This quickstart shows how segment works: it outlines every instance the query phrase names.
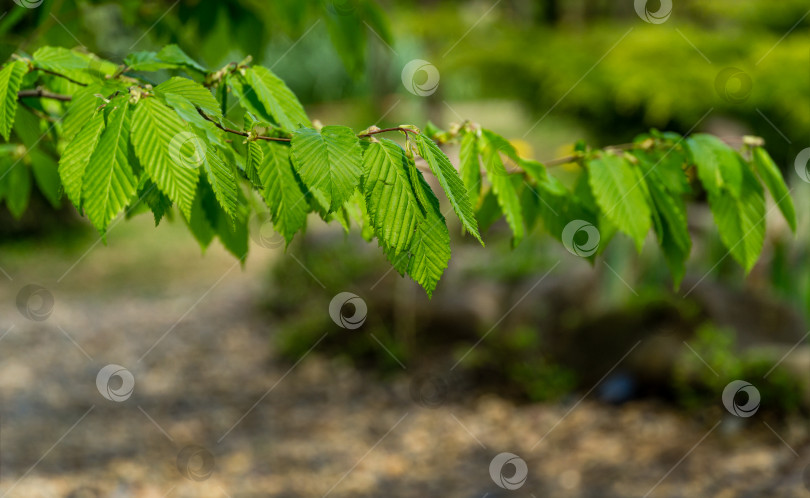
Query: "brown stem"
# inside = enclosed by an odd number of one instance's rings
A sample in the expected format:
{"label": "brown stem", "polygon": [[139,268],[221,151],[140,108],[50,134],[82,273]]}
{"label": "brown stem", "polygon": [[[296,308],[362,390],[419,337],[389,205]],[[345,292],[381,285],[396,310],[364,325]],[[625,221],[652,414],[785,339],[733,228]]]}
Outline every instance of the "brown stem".
{"label": "brown stem", "polygon": [[43,89],[41,87],[31,90],[23,90],[18,92],[18,99],[27,98],[45,98],[68,102],[72,100],[72,96],[66,95],[56,94]]}
{"label": "brown stem", "polygon": [[67,76],[47,69],[39,68],[33,68],[36,70],[55,76],[60,77],[69,81],[75,84],[85,87],[88,85],[78,81]]}
{"label": "brown stem", "polygon": [[[214,120],[202,111],[201,109],[197,108],[198,113],[205,119],[211,122],[218,128],[226,132],[234,134],[245,137],[249,137],[248,133],[226,127]],[[292,140],[289,138],[276,137],[260,136],[254,137],[259,140],[274,141],[285,142],[289,142]]]}
{"label": "brown stem", "polygon": [[360,138],[365,138],[374,135],[382,133],[396,131],[400,131],[408,133],[409,132],[417,136],[416,132],[407,128],[399,127],[390,128],[375,130],[364,134],[356,135]]}

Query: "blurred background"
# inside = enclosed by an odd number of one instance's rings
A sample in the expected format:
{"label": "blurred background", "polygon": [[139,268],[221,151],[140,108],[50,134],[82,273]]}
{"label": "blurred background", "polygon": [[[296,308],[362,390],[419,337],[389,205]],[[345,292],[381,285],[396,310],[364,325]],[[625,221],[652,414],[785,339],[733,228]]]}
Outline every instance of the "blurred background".
{"label": "blurred background", "polygon": [[[579,139],[596,146],[625,143],[651,128],[687,133],[710,132],[723,137],[760,135],[786,176],[800,217],[795,236],[772,209],[762,259],[748,276],[727,256],[705,203],[689,206],[693,249],[682,287],[674,290],[661,255],[652,243],[638,255],[629,240],[618,236],[594,264],[570,254],[540,228],[513,250],[507,227],[498,221],[488,228],[483,249],[451,224],[453,258],[431,301],[415,283],[398,277],[375,244],[315,219],[287,250],[257,230],[244,268],[219,246],[202,253],[178,217],[155,228],[150,215],[115,225],[104,242],[64,199],[60,202],[31,186],[31,209],[20,218],[0,212],[0,492],[4,496],[810,496],[810,345],[807,321],[810,310],[810,189],[794,160],[810,143],[810,13],[806,1],[623,1],[593,0],[379,1],[251,0],[105,1],[15,0],[0,7],[0,57],[49,45],[81,47],[119,64],[128,53],[174,43],[212,70],[250,55],[286,80],[314,119],[355,128],[475,121],[509,138],[523,155],[545,162],[570,154]],[[105,364],[121,365],[135,376],[135,393],[122,404],[101,397],[93,379]],[[328,314],[330,302],[339,292],[354,292],[367,306],[366,320],[359,329],[341,328]],[[19,295],[32,296],[51,311],[44,321],[20,312]],[[752,384],[750,389],[724,404],[723,391],[735,379]],[[570,163],[551,170],[560,177],[578,173]],[[741,405],[759,406],[755,414],[733,412]],[[403,71],[415,59],[420,71]]]}

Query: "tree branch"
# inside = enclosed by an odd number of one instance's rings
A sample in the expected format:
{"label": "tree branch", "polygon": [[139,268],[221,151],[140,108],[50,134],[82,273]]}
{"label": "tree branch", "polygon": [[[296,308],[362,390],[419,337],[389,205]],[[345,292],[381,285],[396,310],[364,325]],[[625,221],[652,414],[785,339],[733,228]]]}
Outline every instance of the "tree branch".
{"label": "tree branch", "polygon": [[[249,133],[225,127],[207,115],[201,109],[197,108],[198,113],[205,119],[211,122],[218,128],[226,132],[234,134],[245,137],[249,137]],[[253,137],[259,140],[289,142],[292,140],[289,138],[260,136]]]}
{"label": "tree branch", "polygon": [[41,68],[34,68],[34,69],[51,75],[65,79],[75,84],[85,87],[88,84],[80,82],[65,75],[47,69]]}
{"label": "tree branch", "polygon": [[72,97],[68,95],[57,94],[47,91],[40,87],[30,90],[23,90],[18,92],[18,99],[29,98],[46,98],[61,101],[67,102],[72,100]]}

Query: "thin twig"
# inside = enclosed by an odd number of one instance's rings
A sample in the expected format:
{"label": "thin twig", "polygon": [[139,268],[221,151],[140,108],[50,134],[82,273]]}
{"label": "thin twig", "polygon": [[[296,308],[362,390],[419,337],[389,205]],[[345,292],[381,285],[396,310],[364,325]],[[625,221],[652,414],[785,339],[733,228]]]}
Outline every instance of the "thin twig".
{"label": "thin twig", "polygon": [[[198,113],[205,119],[211,122],[218,128],[226,132],[234,134],[245,137],[249,137],[249,133],[236,130],[232,129],[224,126],[210,117],[205,113],[201,109],[197,108]],[[285,142],[290,142],[291,138],[274,137],[262,136],[260,135],[252,137],[258,140],[274,141]]]}
{"label": "thin twig", "polygon": [[87,84],[76,80],[65,75],[61,74],[57,72],[42,68],[33,68],[36,70],[55,76],[65,79],[75,84],[85,87],[87,86]]}
{"label": "thin twig", "polygon": [[45,98],[57,100],[62,101],[71,101],[72,97],[68,95],[55,94],[44,89],[40,87],[32,90],[23,90],[18,92],[18,100],[24,98]]}

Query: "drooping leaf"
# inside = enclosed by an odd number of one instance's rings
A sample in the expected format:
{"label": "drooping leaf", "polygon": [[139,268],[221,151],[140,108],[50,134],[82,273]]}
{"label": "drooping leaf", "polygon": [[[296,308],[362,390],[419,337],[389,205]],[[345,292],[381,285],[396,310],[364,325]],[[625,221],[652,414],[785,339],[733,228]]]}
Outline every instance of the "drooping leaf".
{"label": "drooping leaf", "polygon": [[740,194],[736,196],[726,189],[722,189],[719,194],[709,196],[710,205],[718,230],[721,240],[728,249],[733,258],[748,272],[752,269],[760,254],[763,246],[765,233],[765,204],[762,186],[758,183],[754,175],[739,158],[741,164],[742,180]]}
{"label": "drooping leaf", "polygon": [[470,201],[470,196],[456,170],[447,157],[433,140],[426,136],[420,134],[415,137],[419,153],[425,160],[442,187],[451,205],[462,223],[463,227],[483,245]]}
{"label": "drooping leaf", "polygon": [[787,187],[780,171],[766,150],[762,147],[754,147],[752,152],[753,156],[753,164],[762,181],[769,191],[789,225],[792,231],[796,232],[796,217],[795,208]]}
{"label": "drooping leaf", "polygon": [[69,142],[77,135],[87,121],[91,119],[98,107],[102,102],[96,95],[100,90],[100,86],[88,86],[75,94],[70,104],[62,121],[62,138]]}
{"label": "drooping leaf", "polygon": [[623,158],[611,153],[606,153],[599,157],[588,162],[588,180],[595,199],[605,217],[620,230],[633,239],[639,252],[651,225],[650,211],[641,185],[640,178],[633,170],[633,166]]}
{"label": "drooping leaf", "polygon": [[718,196],[723,188],[734,197],[740,196],[743,173],[739,159],[739,154],[717,137],[706,134],[695,134],[686,141],[693,160],[697,168],[698,177],[705,190],[711,195]]}
{"label": "drooping leaf", "polygon": [[185,98],[208,115],[221,121],[222,117],[221,108],[210,91],[198,83],[186,78],[177,77],[173,77],[157,86],[154,90],[157,95],[175,94]]}
{"label": "drooping leaf", "polygon": [[299,128],[312,126],[303,108],[297,98],[284,82],[268,69],[261,66],[254,66],[246,70],[246,79],[269,115],[275,119],[279,126],[289,131],[295,130]]}
{"label": "drooping leaf", "polygon": [[188,141],[196,137],[178,117],[174,111],[152,97],[141,100],[135,107],[132,122],[132,130],[131,139],[136,153],[147,174],[170,199],[179,206],[184,215],[190,216],[191,206],[194,199],[199,173],[193,162],[186,162],[180,156],[180,148]]}
{"label": "drooping leaf", "polygon": [[484,164],[488,179],[502,211],[513,234],[513,246],[519,245],[524,235],[525,229],[520,200],[509,175],[506,170],[498,150],[493,143],[486,140],[484,150]]}
{"label": "drooping leaf", "polygon": [[409,177],[408,168],[416,168],[403,150],[397,143],[382,138],[379,142],[368,143],[363,159],[364,169],[364,187],[369,215],[376,234],[383,247],[399,253],[409,247],[414,235],[416,226],[421,214],[420,207]]}
{"label": "drooping leaf", "polygon": [[62,155],[59,162],[59,173],[66,194],[75,207],[80,210],[83,187],[83,180],[86,168],[95,149],[105,125],[103,112],[97,112],[81,129],[68,145]]}
{"label": "drooping leaf", "polygon": [[14,122],[17,107],[17,96],[23,77],[27,71],[27,67],[25,63],[21,61],[14,61],[7,64],[0,72],[0,133],[7,142]]}
{"label": "drooping leaf", "polygon": [[460,175],[469,194],[471,206],[476,207],[479,201],[481,189],[481,167],[479,159],[479,147],[477,135],[473,132],[468,132],[462,136],[459,156],[460,170]]}
{"label": "drooping leaf", "polygon": [[4,184],[6,203],[8,210],[14,217],[18,219],[24,214],[30,198],[31,190],[31,176],[28,169],[21,159],[7,163],[5,171],[0,172],[0,179]]}
{"label": "drooping leaf", "polygon": [[312,129],[301,129],[294,132],[291,143],[291,152],[294,166],[306,186],[324,211],[335,211],[349,198],[359,182],[361,172],[362,150],[358,140],[350,128],[339,126],[326,126],[319,132]]}
{"label": "drooping leaf", "polygon": [[114,106],[108,117],[106,126],[86,168],[83,181],[82,196],[86,214],[96,228],[101,232],[105,231],[109,223],[126,205],[136,190],[136,182],[127,158],[127,152],[131,122],[126,98],[112,102]]}
{"label": "drooping leaf", "polygon": [[260,165],[261,165],[264,159],[263,149],[258,142],[254,140],[250,140],[247,144],[245,171],[246,176],[254,186],[260,190],[263,190],[263,184],[258,173]]}
{"label": "drooping leaf", "polygon": [[413,187],[422,189],[429,202],[423,218],[418,222],[415,234],[410,246],[407,272],[419,285],[423,287],[430,298],[450,260],[450,238],[446,223],[439,206],[439,202],[420,172],[417,170],[419,184]]}
{"label": "drooping leaf", "polygon": [[201,65],[186,54],[180,47],[175,44],[171,44],[164,47],[158,52],[157,57],[161,61],[182,66],[199,71],[204,73],[207,69]]}
{"label": "drooping leaf", "polygon": [[272,142],[263,145],[263,159],[258,168],[258,173],[261,183],[264,187],[262,193],[269,207],[274,228],[284,237],[288,245],[296,232],[305,226],[308,210],[308,205],[305,193],[302,191],[289,157],[290,147]]}
{"label": "drooping leaf", "polygon": [[238,207],[238,188],[236,174],[232,165],[226,163],[219,155],[214,146],[210,145],[205,147],[205,156],[204,165],[207,177],[218,202],[224,211],[233,219],[236,215]]}
{"label": "drooping leaf", "polygon": [[31,170],[36,184],[39,190],[55,209],[59,207],[62,188],[58,172],[58,162],[39,148],[29,149],[29,156],[31,159]]}

